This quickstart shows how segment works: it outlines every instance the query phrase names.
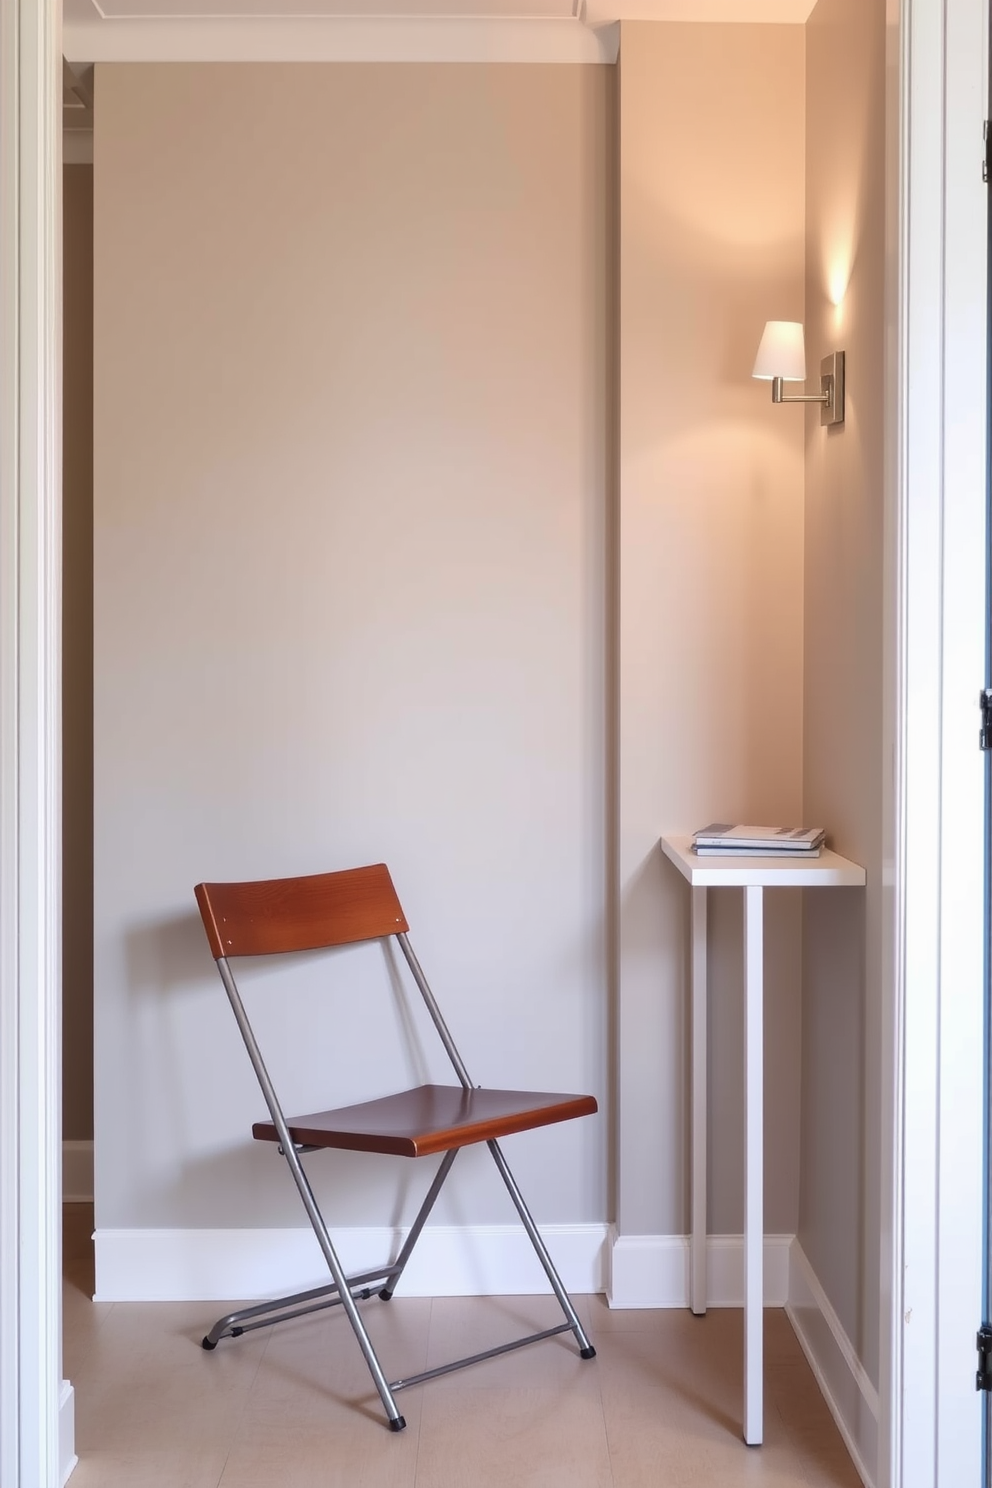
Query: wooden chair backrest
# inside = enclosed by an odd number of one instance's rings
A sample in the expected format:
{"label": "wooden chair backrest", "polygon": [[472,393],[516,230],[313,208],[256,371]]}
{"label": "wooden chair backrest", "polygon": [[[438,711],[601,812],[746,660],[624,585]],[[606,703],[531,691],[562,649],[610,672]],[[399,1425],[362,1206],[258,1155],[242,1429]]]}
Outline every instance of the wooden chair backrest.
{"label": "wooden chair backrest", "polygon": [[350,870],[286,879],[196,885],[195,895],[214,958],[276,954],[341,945],[405,932],[409,929],[385,863]]}

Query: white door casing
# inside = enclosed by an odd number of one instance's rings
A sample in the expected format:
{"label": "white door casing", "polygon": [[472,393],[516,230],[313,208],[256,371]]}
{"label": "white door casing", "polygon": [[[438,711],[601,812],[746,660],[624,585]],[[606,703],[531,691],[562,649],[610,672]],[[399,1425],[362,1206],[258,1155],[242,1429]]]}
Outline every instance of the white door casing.
{"label": "white door casing", "polygon": [[60,997],[61,299],[61,94],[60,7],[45,0],[0,0],[0,524],[0,1318],[0,1480],[6,1488],[51,1488],[60,1481],[59,1408],[61,1394],[60,1161]]}
{"label": "white door casing", "polygon": [[975,1331],[981,1319],[983,1040],[983,761],[978,746],[978,696],[985,668],[986,191],[981,176],[987,64],[986,0],[888,0],[888,296],[886,542],[886,749],[893,790],[887,804],[885,922],[889,932],[883,981],[881,1347],[879,1488],[955,1488],[980,1482],[980,1404],[974,1389]]}

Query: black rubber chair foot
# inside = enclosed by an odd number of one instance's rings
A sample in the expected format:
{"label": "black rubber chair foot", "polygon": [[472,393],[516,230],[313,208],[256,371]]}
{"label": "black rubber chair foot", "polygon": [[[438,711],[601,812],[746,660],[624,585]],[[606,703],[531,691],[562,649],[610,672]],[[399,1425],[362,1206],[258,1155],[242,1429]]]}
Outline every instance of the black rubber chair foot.
{"label": "black rubber chair foot", "polygon": [[584,1359],[593,1359],[596,1355],[596,1351],[594,1347],[590,1346],[587,1348],[580,1349],[580,1356]]}
{"label": "black rubber chair foot", "polygon": [[383,1288],[378,1292],[378,1296],[382,1301],[390,1301],[394,1293],[388,1288]]}
{"label": "black rubber chair foot", "polygon": [[401,1415],[396,1418],[389,1420],[388,1424],[391,1431],[396,1432],[402,1431],[406,1426],[406,1422],[404,1417]]}
{"label": "black rubber chair foot", "polygon": [[202,1347],[204,1350],[211,1351],[215,1349],[217,1345],[215,1341],[211,1341],[207,1335],[202,1340]]}

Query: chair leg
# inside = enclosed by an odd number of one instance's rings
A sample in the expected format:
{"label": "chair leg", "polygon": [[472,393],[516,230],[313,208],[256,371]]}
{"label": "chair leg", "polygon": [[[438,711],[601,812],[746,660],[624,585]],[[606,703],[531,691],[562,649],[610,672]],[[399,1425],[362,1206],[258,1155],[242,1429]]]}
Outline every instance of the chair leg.
{"label": "chair leg", "polygon": [[406,1423],[397,1406],[356,1304],[294,1144],[226,958],[222,956],[217,959],[218,969],[276,1130],[280,1146],[335,1284],[340,1300],[361,1348],[386,1412],[390,1429],[400,1431]]}
{"label": "chair leg", "polygon": [[384,1302],[390,1300],[446,1179],[459,1149],[450,1149],[445,1155],[437,1171],[419,1212],[395,1261],[392,1265],[387,1285],[377,1293]]}
{"label": "chair leg", "polygon": [[386,1412],[389,1428],[395,1432],[404,1429],[406,1422],[399,1409],[348,1285],[348,1281],[333,1245],[328,1231],[297,1153],[291,1143],[283,1154],[290,1168],[313,1229],[336,1286],[343,1307],[348,1317]]}
{"label": "chair leg", "polygon": [[587,1359],[595,1358],[595,1350],[585,1332],[559,1276],[548,1251],[498,1144],[495,1140],[489,1140],[487,1145],[557,1298],[578,1343],[581,1357]]}

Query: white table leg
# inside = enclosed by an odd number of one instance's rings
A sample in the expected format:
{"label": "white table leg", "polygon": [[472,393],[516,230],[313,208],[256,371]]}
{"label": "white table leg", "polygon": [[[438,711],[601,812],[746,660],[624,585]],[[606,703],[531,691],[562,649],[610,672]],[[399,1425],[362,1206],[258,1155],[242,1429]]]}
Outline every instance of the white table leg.
{"label": "white table leg", "polygon": [[702,1315],[706,1313],[707,1150],[707,888],[695,886],[691,889],[691,1111],[691,1167],[690,1190],[691,1230],[690,1249],[690,1303],[693,1314]]}
{"label": "white table leg", "polygon": [[744,1324],[744,1440],[749,1445],[761,1445],[763,1434],[762,1370],[763,1362],[763,888],[747,887],[745,891],[744,959],[745,963],[745,1182],[744,1253],[745,1285]]}

